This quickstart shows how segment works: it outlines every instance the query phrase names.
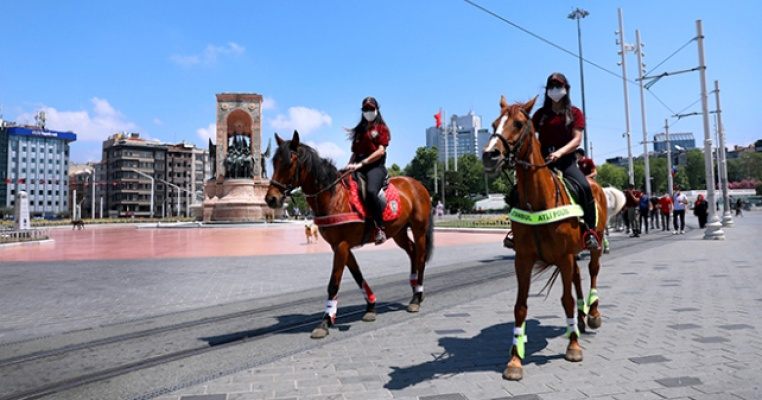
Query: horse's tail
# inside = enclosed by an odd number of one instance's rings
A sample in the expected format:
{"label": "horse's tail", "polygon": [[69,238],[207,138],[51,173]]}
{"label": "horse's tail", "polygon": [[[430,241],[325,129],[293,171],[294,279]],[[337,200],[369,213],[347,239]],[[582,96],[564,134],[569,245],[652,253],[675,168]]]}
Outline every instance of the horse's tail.
{"label": "horse's tail", "polygon": [[428,225],[425,236],[426,245],[425,246],[425,261],[428,261],[433,253],[433,248],[434,240],[433,242],[434,222],[434,212],[433,207],[429,215]]}

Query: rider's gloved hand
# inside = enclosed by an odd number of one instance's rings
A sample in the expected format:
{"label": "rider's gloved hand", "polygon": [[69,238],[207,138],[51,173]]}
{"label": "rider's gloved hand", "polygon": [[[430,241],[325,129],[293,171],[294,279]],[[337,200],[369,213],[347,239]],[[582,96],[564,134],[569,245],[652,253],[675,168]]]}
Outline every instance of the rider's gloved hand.
{"label": "rider's gloved hand", "polygon": [[343,170],[348,171],[354,172],[362,167],[364,165],[361,163],[351,163],[344,167]]}

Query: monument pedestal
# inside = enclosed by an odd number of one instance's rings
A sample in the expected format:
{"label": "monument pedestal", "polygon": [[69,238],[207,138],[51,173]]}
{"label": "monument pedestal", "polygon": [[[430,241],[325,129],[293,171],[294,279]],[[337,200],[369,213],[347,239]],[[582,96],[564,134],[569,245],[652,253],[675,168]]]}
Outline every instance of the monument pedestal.
{"label": "monument pedestal", "polygon": [[260,179],[227,179],[222,182],[208,182],[205,188],[206,198],[203,204],[203,222],[262,222],[273,218],[273,211],[266,204],[264,200],[269,183]]}

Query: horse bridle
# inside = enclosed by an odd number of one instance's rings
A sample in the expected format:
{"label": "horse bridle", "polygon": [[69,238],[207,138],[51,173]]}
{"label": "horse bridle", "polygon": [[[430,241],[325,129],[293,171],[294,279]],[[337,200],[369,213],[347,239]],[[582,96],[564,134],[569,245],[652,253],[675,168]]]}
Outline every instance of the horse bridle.
{"label": "horse bridle", "polygon": [[[282,191],[286,197],[290,197],[293,191],[300,187],[302,185],[284,184],[274,179],[270,179],[270,184]],[[349,174],[352,171],[346,171],[341,173],[337,179],[330,184],[314,193],[310,194],[304,192],[304,196],[308,198],[316,197],[320,194],[331,189]],[[298,152],[291,150],[291,155],[296,155],[297,159],[296,173],[293,181],[300,182],[301,165],[298,161]]]}
{"label": "horse bridle", "polygon": [[528,118],[522,129],[517,140],[513,144],[502,135],[502,128],[505,121],[501,119],[501,123],[496,132],[490,135],[490,139],[495,138],[501,141],[503,148],[501,154],[507,161],[507,166],[504,162],[501,169],[508,168],[513,168],[517,163],[527,168],[535,167],[535,168],[547,166],[549,163],[538,165],[519,159],[518,153],[522,147],[531,130],[532,122],[527,113],[522,109],[522,113]]}

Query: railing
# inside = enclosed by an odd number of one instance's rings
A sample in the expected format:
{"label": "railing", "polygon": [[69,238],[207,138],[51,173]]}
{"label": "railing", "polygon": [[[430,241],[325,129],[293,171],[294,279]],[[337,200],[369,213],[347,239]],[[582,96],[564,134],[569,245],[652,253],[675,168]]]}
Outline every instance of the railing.
{"label": "railing", "polygon": [[22,242],[37,241],[49,239],[49,229],[45,228],[34,228],[36,229],[22,230],[0,230],[0,244],[9,243]]}

